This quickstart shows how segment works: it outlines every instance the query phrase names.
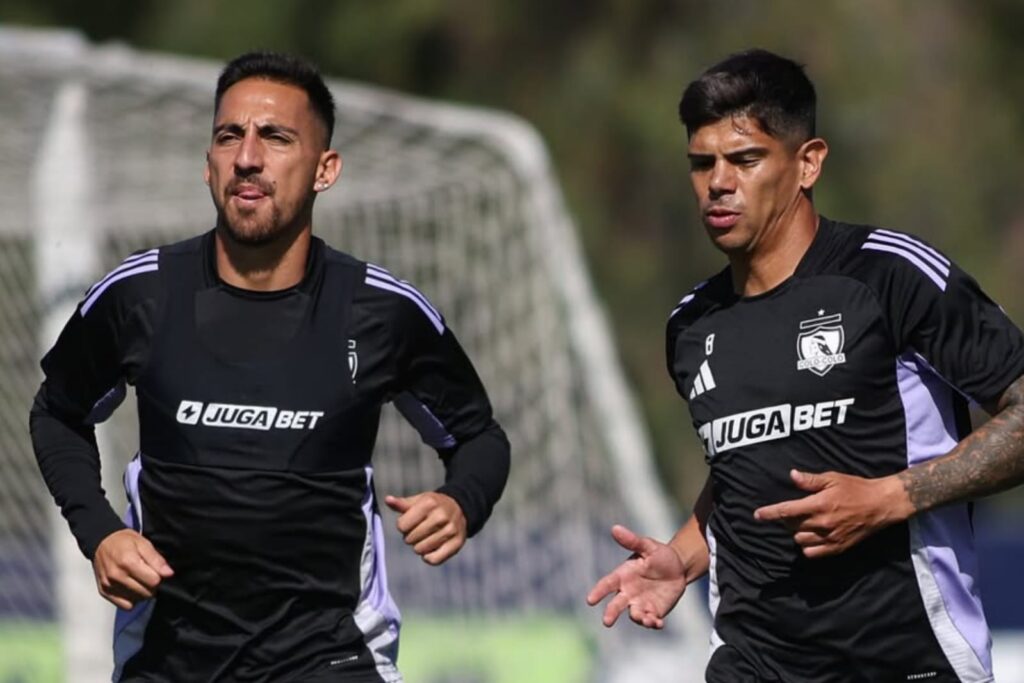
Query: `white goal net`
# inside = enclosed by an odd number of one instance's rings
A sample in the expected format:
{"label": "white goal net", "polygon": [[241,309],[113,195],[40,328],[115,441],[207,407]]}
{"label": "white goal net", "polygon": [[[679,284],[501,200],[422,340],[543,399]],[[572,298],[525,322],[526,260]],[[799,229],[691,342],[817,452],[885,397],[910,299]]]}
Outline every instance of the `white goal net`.
{"label": "white goal net", "polygon": [[[399,663],[410,681],[699,681],[707,643],[705,610],[692,590],[662,634],[646,634],[626,620],[610,632],[600,626],[600,609],[587,608],[583,599],[593,581],[624,558],[607,533],[616,521],[665,539],[679,520],[657,485],[648,445],[582,261],[579,246],[536,132],[512,116],[418,100],[373,88],[330,80],[339,107],[334,143],[346,162],[340,184],[318,199],[313,230],[329,243],[413,281],[439,307],[473,359],[514,448],[509,487],[485,530],[442,568],[427,567],[390,533],[387,550],[389,580],[406,622]],[[214,212],[201,176],[219,64],[88,44],[74,34],[0,28],[0,384],[0,681],[109,679],[111,607],[96,595],[88,563],[80,556],[38,474],[27,435],[27,412],[40,378],[38,362],[87,286],[133,251],[182,239],[210,228]],[[434,454],[390,408],[382,421],[375,459],[379,492],[404,494],[435,487],[444,473]],[[119,475],[138,446],[132,398],[99,430],[106,488],[116,507],[124,504]]]}

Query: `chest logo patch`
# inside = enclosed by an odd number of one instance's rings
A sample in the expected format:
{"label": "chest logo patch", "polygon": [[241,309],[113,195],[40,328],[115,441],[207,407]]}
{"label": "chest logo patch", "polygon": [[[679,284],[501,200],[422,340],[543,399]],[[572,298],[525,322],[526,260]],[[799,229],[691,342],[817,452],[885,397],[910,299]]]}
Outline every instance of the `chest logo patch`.
{"label": "chest logo patch", "polygon": [[717,418],[700,426],[697,430],[708,458],[732,449],[787,438],[799,432],[843,425],[847,419],[848,409],[855,401],[854,397],[839,400],[805,404],[780,404]]}
{"label": "chest logo patch", "polygon": [[224,427],[267,431],[274,429],[313,430],[324,411],[305,411],[287,410],[272,406],[265,406],[213,403],[206,403],[199,401],[181,400],[176,415],[177,423],[188,425],[201,425],[207,427]]}
{"label": "chest logo patch", "polygon": [[824,315],[824,310],[818,310],[818,317],[803,321],[799,323],[800,332],[797,338],[797,370],[809,370],[818,376],[824,376],[835,366],[846,362],[846,357],[843,351],[845,336],[841,314]]}

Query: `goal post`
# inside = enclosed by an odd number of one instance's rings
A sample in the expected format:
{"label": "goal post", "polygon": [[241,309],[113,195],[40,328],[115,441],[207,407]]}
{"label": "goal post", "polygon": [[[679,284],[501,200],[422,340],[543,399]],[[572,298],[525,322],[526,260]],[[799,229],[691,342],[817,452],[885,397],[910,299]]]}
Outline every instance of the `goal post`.
{"label": "goal post", "polygon": [[[666,540],[681,520],[658,484],[649,443],[617,357],[610,329],[589,280],[578,239],[551,171],[547,153],[534,128],[507,114],[427,101],[364,85],[328,80],[338,106],[334,143],[346,162],[340,182],[317,200],[313,231],[334,246],[379,264],[417,285],[444,314],[477,367],[513,447],[513,469],[505,495],[484,531],[443,567],[427,567],[391,532],[386,539],[389,581],[407,623],[399,664],[411,680],[506,682],[517,670],[522,680],[644,682],[700,680],[707,651],[707,611],[695,590],[686,595],[661,634],[624,623],[609,631],[600,626],[600,608],[587,608],[583,599],[593,582],[625,557],[608,535],[614,522]],[[63,643],[65,681],[96,681],[109,675],[111,608],[96,595],[90,572],[40,481],[23,423],[39,377],[38,360],[86,287],[132,251],[182,239],[210,228],[214,212],[200,172],[209,134],[218,63],[135,51],[123,46],[92,46],[75,34],[0,28],[0,198],[0,281],[8,295],[0,308],[0,451],[4,474],[0,502],[0,634],[36,633],[49,623],[60,636],[33,637],[41,650]],[[378,491],[402,494],[435,487],[443,475],[439,460],[390,408],[383,415],[374,462]],[[114,483],[138,446],[132,397],[100,430],[108,495],[121,506],[124,495]],[[9,654],[0,643],[0,681]]]}

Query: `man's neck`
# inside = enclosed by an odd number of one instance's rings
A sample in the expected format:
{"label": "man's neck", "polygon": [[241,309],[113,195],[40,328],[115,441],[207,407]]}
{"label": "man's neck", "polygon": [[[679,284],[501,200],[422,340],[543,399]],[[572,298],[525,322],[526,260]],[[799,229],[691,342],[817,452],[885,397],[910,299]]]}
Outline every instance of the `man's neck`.
{"label": "man's neck", "polygon": [[781,216],[779,222],[767,231],[751,251],[729,255],[734,289],[741,296],[755,296],[771,290],[789,278],[794,272],[813,241],[818,229],[818,217],[811,201],[799,201],[790,215]]}
{"label": "man's neck", "polygon": [[308,226],[291,235],[287,235],[268,244],[257,246],[252,246],[236,243],[219,228],[215,231],[215,247],[217,274],[222,281],[237,288],[256,291],[277,291],[290,288],[300,283],[305,275],[311,240],[311,230]]}

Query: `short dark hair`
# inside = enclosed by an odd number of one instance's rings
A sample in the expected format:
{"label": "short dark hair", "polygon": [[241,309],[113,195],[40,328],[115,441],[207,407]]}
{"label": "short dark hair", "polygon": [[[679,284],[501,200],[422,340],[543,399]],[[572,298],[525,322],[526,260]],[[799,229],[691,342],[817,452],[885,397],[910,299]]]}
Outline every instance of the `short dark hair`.
{"label": "short dark hair", "polygon": [[762,49],[754,49],[730,55],[724,60],[708,69],[685,89],[679,105],[679,115],[690,137],[701,127],[732,115],[746,115],[754,118],[769,136],[802,142],[815,136],[816,96],[814,86],[806,75],[803,66],[791,60]]}
{"label": "short dark hair", "polygon": [[258,78],[295,86],[305,91],[316,115],[324,123],[327,133],[327,143],[329,147],[333,132],[335,117],[335,106],[333,97],[316,67],[311,62],[296,56],[262,50],[244,53],[228,62],[218,78],[215,97],[215,111],[219,110],[223,95],[230,87],[243,80],[250,78]]}

